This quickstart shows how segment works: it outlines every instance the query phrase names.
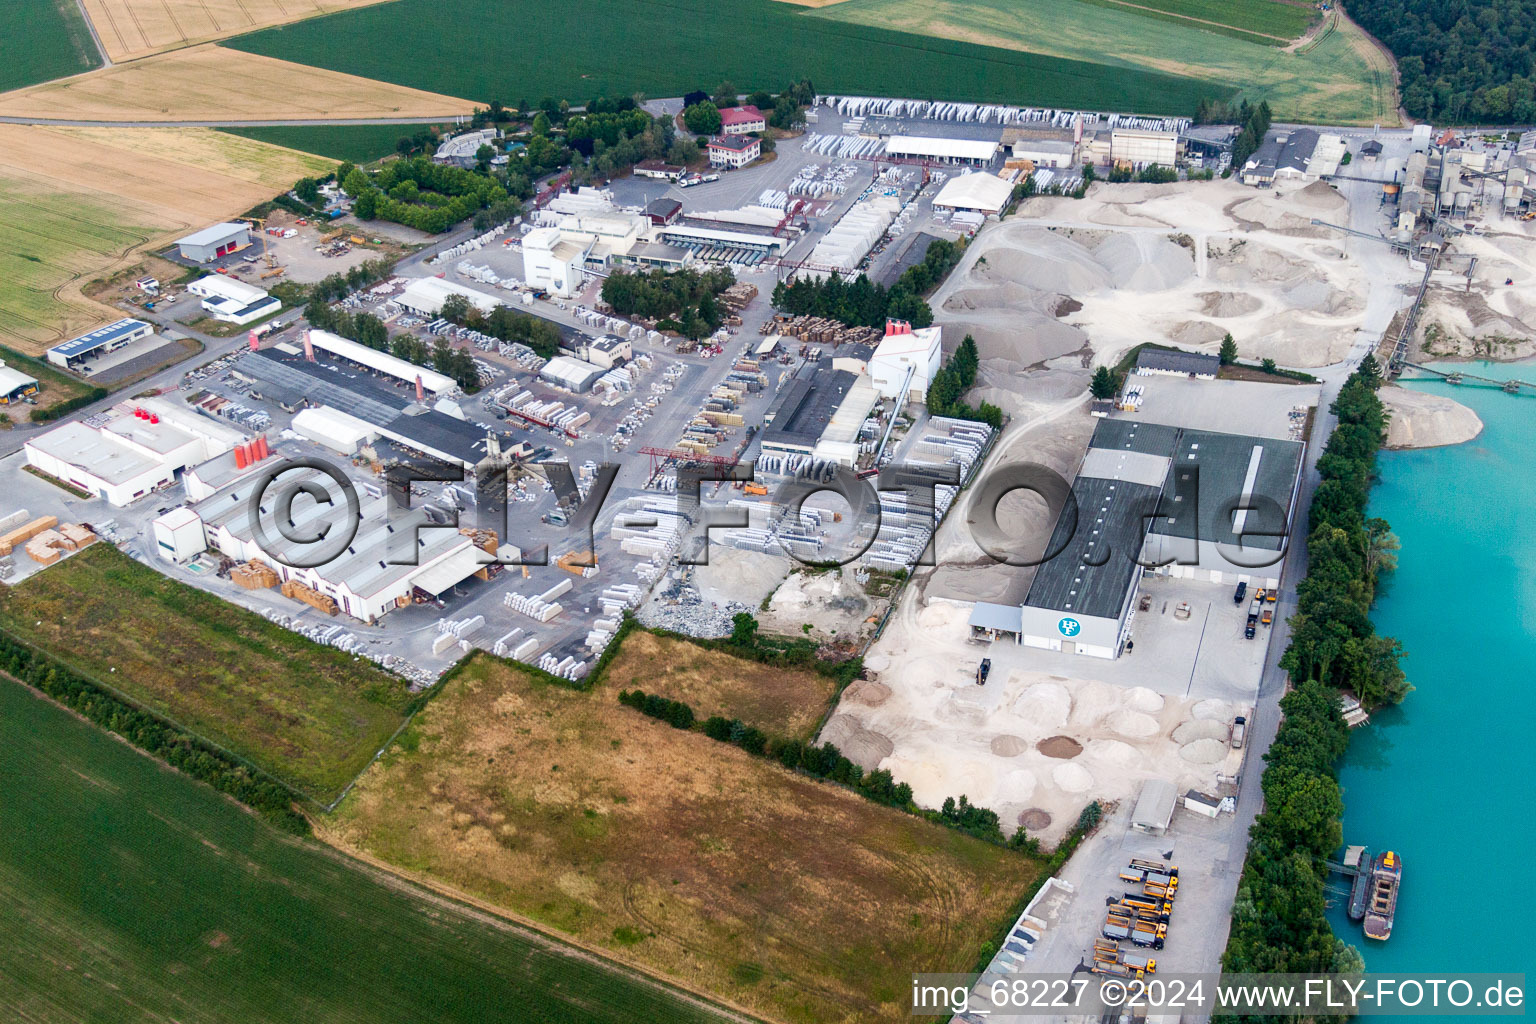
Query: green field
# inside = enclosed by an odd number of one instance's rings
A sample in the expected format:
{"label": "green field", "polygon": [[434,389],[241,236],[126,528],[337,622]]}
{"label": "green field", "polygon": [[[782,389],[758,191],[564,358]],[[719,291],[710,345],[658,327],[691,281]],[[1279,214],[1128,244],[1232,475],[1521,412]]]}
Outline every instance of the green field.
{"label": "green field", "polygon": [[1128,10],[1140,16],[1157,18],[1183,24],[1189,28],[1220,33],[1267,45],[1282,46],[1300,37],[1317,17],[1316,8],[1273,0],[1085,0],[1113,9]]}
{"label": "green field", "polygon": [[[1213,88],[1222,83],[1239,83],[1252,101],[1269,100],[1277,120],[1343,124],[1365,124],[1395,120],[1396,105],[1390,65],[1358,29],[1344,23],[1302,54],[1236,38],[1216,37],[1194,25],[1145,16],[1131,8],[1114,9],[1081,0],[1032,0],[1026,9],[1013,0],[850,0],[811,12],[812,17],[888,26],[917,34],[945,35],[1079,60],[1098,60],[1115,68],[1105,74],[1120,74],[1120,69],[1158,69],[1205,81]],[[1191,0],[1156,0],[1161,8]]]}
{"label": "green field", "polygon": [[[1200,98],[1227,99],[1233,86],[1213,73],[1200,80],[1120,63],[1108,70],[1092,46],[1083,55],[1053,56],[903,32],[837,18],[838,6],[814,12],[770,0],[572,0],[558,5],[541,0],[462,0],[446,10],[437,0],[400,0],[241,36],[225,46],[447,94],[510,103],[553,96],[580,102],[597,95],[675,96],[730,80],[743,90],[776,88],[807,77],[823,92],[1015,103],[1138,112],[1190,114]],[[1207,48],[1225,48],[1229,41],[1179,28],[1182,36],[1197,35]],[[1115,14],[1071,0],[1091,16]],[[1156,29],[1166,23],[1132,15],[1138,23]],[[1020,16],[1015,3],[1008,19]]]}
{"label": "green field", "polygon": [[46,182],[8,170],[0,175],[0,339],[15,347],[37,352],[61,339],[68,332],[98,323],[104,318],[100,309],[60,295],[66,286],[152,236],[149,213],[127,202],[116,203],[103,194],[61,189],[56,182]]}
{"label": "green field", "polygon": [[394,153],[398,139],[419,129],[420,125],[327,125],[323,126],[279,126],[218,129],[228,133],[340,161],[366,163]]}
{"label": "green field", "polygon": [[82,1022],[214,1024],[470,1024],[535,1021],[551,1024],[690,1024],[723,1019],[607,965],[368,871],[314,843],[285,838],[210,789],[156,763],[12,681],[0,679],[0,779],[5,781],[5,828],[0,829],[0,899],[6,923],[0,931],[0,1020],[47,1024]]}
{"label": "green field", "polygon": [[10,0],[4,6],[4,29],[0,33],[0,92],[7,91],[87,71],[100,66],[101,60],[75,0]]}
{"label": "green field", "polygon": [[404,681],[369,662],[315,643],[242,608],[166,577],[102,542],[0,593],[0,627],[64,660],[78,670],[254,764],[323,803],[338,794],[399,727],[413,699]]}
{"label": "green field", "polygon": [[[1395,121],[1396,102],[1390,65],[1357,28],[1343,23],[1306,52],[1289,52],[1263,42],[1215,36],[1196,24],[1149,16],[1130,7],[1082,0],[1031,0],[1027,7],[1014,0],[851,0],[806,13],[810,18],[886,26],[912,33],[968,40],[1111,66],[1101,71],[1107,78],[1131,70],[1155,69],[1206,82],[1211,89],[1224,84],[1239,85],[1250,99],[1268,99],[1276,120],[1355,124]],[[1220,14],[1228,23],[1252,27],[1254,18],[1237,16],[1215,0],[1152,0],[1159,9]]]}

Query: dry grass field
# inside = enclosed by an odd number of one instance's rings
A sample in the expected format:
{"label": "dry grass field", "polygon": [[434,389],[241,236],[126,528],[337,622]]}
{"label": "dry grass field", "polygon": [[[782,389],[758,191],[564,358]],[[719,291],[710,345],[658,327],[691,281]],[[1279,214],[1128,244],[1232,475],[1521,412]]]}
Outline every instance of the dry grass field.
{"label": "dry grass field", "polygon": [[473,102],[211,45],[185,49],[0,95],[0,114],[26,117],[133,122],[144,121],[303,119],[391,117],[449,117],[472,112]]}
{"label": "dry grass field", "polygon": [[330,161],[209,129],[75,129],[0,124],[0,338],[0,342],[33,355],[59,340],[122,314],[83,297],[80,286],[132,260],[140,249],[247,210],[304,175],[331,168]]}
{"label": "dry grass field", "polygon": [[619,652],[602,679],[605,689],[639,689],[689,703],[701,719],[717,714],[739,719],[768,733],[807,740],[837,691],[834,679],[808,670],[778,668],[741,659],[689,643],[636,630],[627,635]]}
{"label": "dry grass field", "polygon": [[111,60],[122,63],[158,52],[222,38],[255,29],[385,1],[381,0],[84,0],[84,6]]}
{"label": "dry grass field", "polygon": [[679,731],[619,704],[611,680],[586,693],[535,680],[511,663],[481,655],[464,668],[417,718],[394,750],[368,771],[336,813],[316,826],[329,842],[572,936],[577,940],[779,1020],[819,1022],[907,1020],[907,979],[912,971],[967,971],[1012,904],[1041,870],[1038,861],[871,802],[696,733]]}

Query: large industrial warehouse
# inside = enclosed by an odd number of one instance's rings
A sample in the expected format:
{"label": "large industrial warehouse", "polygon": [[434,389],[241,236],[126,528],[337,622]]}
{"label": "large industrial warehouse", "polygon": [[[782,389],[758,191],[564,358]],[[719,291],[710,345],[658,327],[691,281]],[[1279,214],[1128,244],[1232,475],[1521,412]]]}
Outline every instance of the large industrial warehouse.
{"label": "large industrial warehouse", "polygon": [[149,398],[141,401],[121,403],[112,409],[105,421],[93,426],[74,420],[27,441],[24,446],[29,465],[49,476],[104,499],[116,506],[125,506],[148,493],[173,484],[179,471],[227,452],[245,440],[245,435],[236,429],[159,398]]}
{"label": "large industrial warehouse", "polygon": [[145,321],[128,318],[107,325],[48,349],[45,355],[49,362],[69,370],[79,372],[88,372],[88,364],[91,359],[103,356],[149,336],[155,332],[153,326]]}
{"label": "large industrial warehouse", "polygon": [[995,158],[1000,144],[995,140],[976,140],[917,136],[892,135],[886,139],[886,156],[895,159],[909,159],[961,165],[986,165]]}
{"label": "large industrial warehouse", "polygon": [[1291,519],[1304,447],[1300,441],[1213,432],[1121,419],[1100,420],[1072,487],[1072,500],[1061,512],[1046,550],[1053,555],[1040,565],[1021,608],[978,603],[970,623],[977,630],[1012,633],[1026,646],[1104,658],[1118,657],[1130,635],[1136,599],[1144,572],[1221,584],[1278,586],[1285,531]]}
{"label": "large industrial warehouse", "polygon": [[197,263],[207,263],[240,250],[250,244],[249,227],[246,223],[228,222],[214,225],[179,239],[175,243],[182,258]]}
{"label": "large industrial warehouse", "polygon": [[1014,186],[996,175],[984,173],[969,173],[956,176],[945,183],[933,201],[934,208],[941,209],[971,211],[989,215],[997,214],[1006,206],[1012,194]]}
{"label": "large industrial warehouse", "polygon": [[488,314],[504,302],[490,294],[439,278],[433,277],[413,281],[393,300],[403,308],[422,316],[437,316],[445,300],[452,295],[461,295],[483,314]]}

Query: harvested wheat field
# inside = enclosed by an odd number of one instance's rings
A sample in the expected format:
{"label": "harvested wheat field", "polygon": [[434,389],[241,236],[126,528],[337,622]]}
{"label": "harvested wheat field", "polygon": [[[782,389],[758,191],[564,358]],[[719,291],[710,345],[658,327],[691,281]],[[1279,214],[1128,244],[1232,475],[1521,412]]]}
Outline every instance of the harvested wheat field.
{"label": "harvested wheat field", "polygon": [[143,60],[0,95],[0,115],[113,122],[408,117],[448,117],[472,112],[473,102],[224,48],[209,44],[150,57]]}
{"label": "harvested wheat field", "polygon": [[111,60],[118,62],[140,58],[163,50],[183,47],[252,30],[376,3],[384,0],[83,0],[85,8]]}
{"label": "harvested wheat field", "polygon": [[780,668],[749,661],[683,641],[636,630],[628,634],[603,678],[606,690],[639,689],[690,704],[701,719],[716,714],[739,719],[770,734],[806,739],[829,707],[838,686],[832,678],[807,669]]}
{"label": "harvested wheat field", "polygon": [[368,770],[334,816],[316,825],[328,842],[571,935],[576,940],[779,1020],[825,1022],[907,1019],[906,980],[912,971],[967,971],[1041,867],[1038,861],[874,803],[693,732],[679,731],[617,703],[613,683],[588,693],[534,680],[521,667],[481,654],[450,680],[385,758]]}
{"label": "harvested wheat field", "polygon": [[124,263],[139,249],[243,212],[307,174],[329,169],[332,164],[319,158],[208,129],[72,129],[0,124],[0,273],[0,340],[32,355],[63,338],[121,314],[81,296],[80,286]]}

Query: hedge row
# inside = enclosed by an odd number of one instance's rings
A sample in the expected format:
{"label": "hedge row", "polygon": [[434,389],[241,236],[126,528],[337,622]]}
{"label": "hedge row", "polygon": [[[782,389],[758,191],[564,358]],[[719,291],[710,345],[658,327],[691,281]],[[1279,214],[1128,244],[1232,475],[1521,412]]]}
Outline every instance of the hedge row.
{"label": "hedge row", "polygon": [[282,784],[260,776],[230,755],[185,732],[156,715],[131,704],[60,662],[0,629],[0,669],[179,770],[248,805],[276,827],[300,835],[309,833],[309,822],[292,807],[296,795]]}

